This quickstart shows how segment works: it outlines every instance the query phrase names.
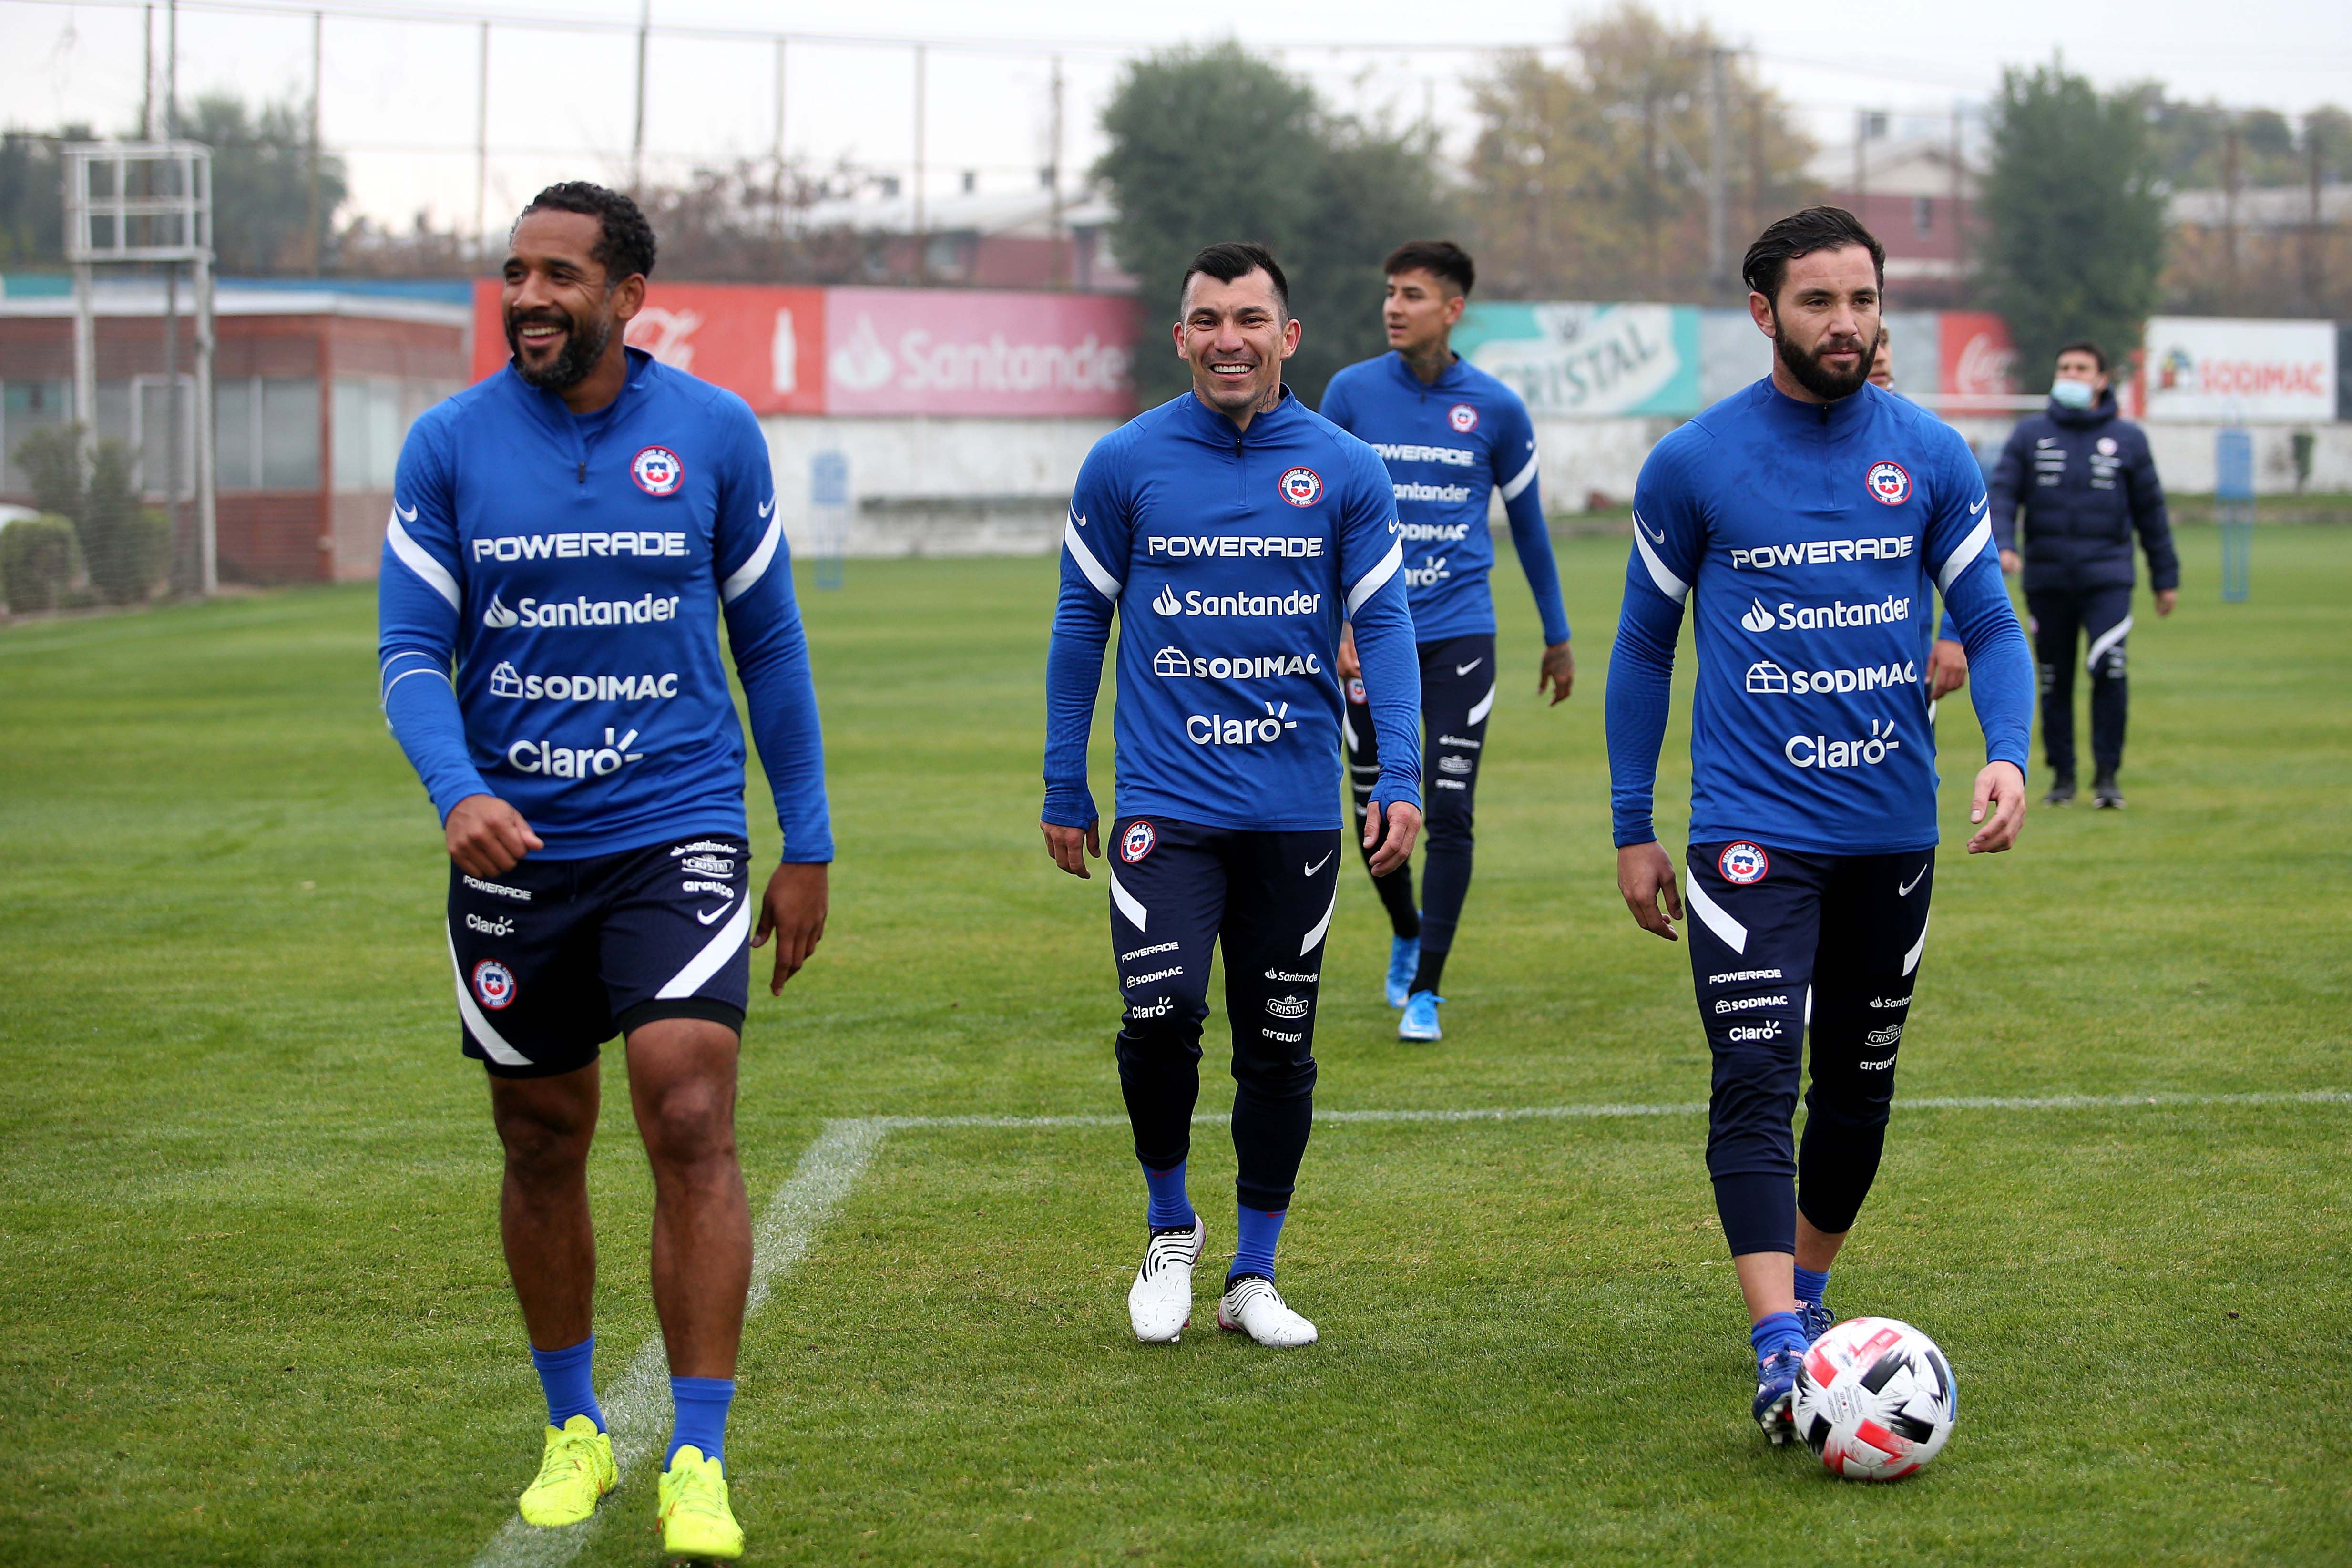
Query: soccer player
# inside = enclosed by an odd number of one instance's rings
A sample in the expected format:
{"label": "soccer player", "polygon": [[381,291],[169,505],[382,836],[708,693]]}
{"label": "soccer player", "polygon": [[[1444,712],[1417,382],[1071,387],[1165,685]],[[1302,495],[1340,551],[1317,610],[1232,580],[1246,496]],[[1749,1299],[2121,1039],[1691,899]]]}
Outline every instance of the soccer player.
{"label": "soccer player", "polygon": [[1048,660],[1043,837],[1056,865],[1081,879],[1101,842],[1087,778],[1087,743],[1112,611],[1119,616],[1110,927],[1126,1011],[1115,1054],[1147,1192],[1148,1241],[1129,1300],[1132,1330],[1145,1342],[1173,1342],[1192,1318],[1192,1277],[1207,1237],[1185,1184],[1213,948],[1222,948],[1233,1058],[1238,1242],[1217,1312],[1219,1325],[1269,1347],[1312,1344],[1318,1330],[1276,1290],[1276,1250],[1309,1133],[1317,1066],[1311,1051],[1321,959],[1338,891],[1340,838],[1328,811],[1339,783],[1340,695],[1333,666],[1343,616],[1354,619],[1385,758],[1362,826],[1378,873],[1404,863],[1421,825],[1412,726],[1420,698],[1390,482],[1372,450],[1303,406],[1280,378],[1301,337],[1281,266],[1259,245],[1217,244],[1200,252],[1183,276],[1173,342],[1191,368],[1192,388],[1097,442],[1077,476]]}
{"label": "soccer player", "polygon": [[[593,1385],[591,1305],[595,1258],[584,1169],[599,1111],[599,1047],[617,1032],[625,1039],[630,1099],[654,1176],[653,1289],[668,1356],[676,1418],[656,1505],[672,1556],[739,1558],[743,1540],[730,1506],[722,1454],[752,1252],[732,1124],[751,946],[775,942],[774,992],[806,961],[824,929],[831,841],[816,706],[763,436],[741,399],[623,346],[656,256],[654,233],[629,197],[582,182],[541,191],[515,223],[503,274],[508,368],[421,416],[399,461],[380,585],[383,710],[442,819],[450,861],[446,922],[465,1054],[483,1061],[505,1163],[500,1233],[549,1409],[541,1470],[519,1502],[525,1521],[548,1527],[585,1520],[618,1478]],[[751,881],[743,801],[745,752],[717,637],[722,612],[782,832],[782,861],[761,892]]]}
{"label": "soccer player", "polygon": [[[1931,587],[1941,590],[1970,658],[1989,759],[1973,783],[1971,854],[2007,850],[2022,821],[2032,676],[2023,637],[2001,583],[1979,470],[1959,435],[1912,404],[1865,385],[1879,322],[1885,251],[1849,212],[1813,206],[1772,224],[1746,253],[1750,314],[1775,345],[1772,374],[1674,431],[1653,450],[1636,484],[1634,543],[1605,700],[1620,889],[1638,925],[1671,942],[1684,910],[1651,814],[1676,639],[1686,605],[1696,605],[1697,657],[1687,880],[1695,993],[1713,1058],[1707,1160],[1720,1220],[1749,1314],[1759,1375],[1751,1412],[1775,1444],[1790,1436],[1793,1384],[1806,1345],[1835,1320],[1824,1301],[1830,1269],[1876,1173],[1891,1101],[1895,1055],[1920,976],[1937,836],[1934,741],[1914,662]],[[1812,1050],[1804,1142],[1792,1151],[1791,1126],[1807,1032]]]}
{"label": "soccer player", "polygon": [[[1332,378],[1320,408],[1325,417],[1372,445],[1391,474],[1408,563],[1404,573],[1415,631],[1427,744],[1426,832],[1422,906],[1416,909],[1409,865],[1372,879],[1393,930],[1386,991],[1389,1005],[1403,1009],[1398,1037],[1416,1042],[1440,1039],[1438,990],[1473,873],[1473,804],[1488,720],[1498,687],[1496,620],[1488,582],[1495,554],[1487,521],[1490,494],[1501,493],[1518,560],[1535,600],[1545,642],[1536,684],[1556,705],[1569,697],[1575,674],[1570,631],[1540,500],[1535,437],[1524,403],[1509,386],[1463,361],[1449,346],[1475,279],[1473,259],[1452,242],[1423,240],[1403,244],[1387,258],[1384,323],[1391,353],[1343,369]],[[1383,757],[1352,641],[1342,639],[1338,664],[1350,700],[1343,728],[1357,811],[1365,809]]]}

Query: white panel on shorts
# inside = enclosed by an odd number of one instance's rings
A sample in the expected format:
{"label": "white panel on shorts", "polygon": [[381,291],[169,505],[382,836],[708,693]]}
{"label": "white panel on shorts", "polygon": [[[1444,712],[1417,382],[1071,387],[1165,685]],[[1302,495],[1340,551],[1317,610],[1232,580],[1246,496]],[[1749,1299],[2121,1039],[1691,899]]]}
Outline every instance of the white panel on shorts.
{"label": "white panel on shorts", "polygon": [[1906,954],[1903,964],[1902,973],[1907,976],[1915,971],[1922,957],[1927,935],[1927,921],[1923,919],[1922,930],[1917,940]]}
{"label": "white panel on shorts", "polygon": [[1706,894],[1696,877],[1685,875],[1686,895],[1693,910],[1720,940],[1735,952],[1744,954],[1748,933],[1748,929],[1726,911]]}
{"label": "white panel on shorts", "polygon": [[509,1045],[490,1024],[475,1001],[467,985],[462,964],[455,949],[454,933],[445,925],[445,935],[448,942],[461,1018],[466,1027],[492,1060],[509,1067],[530,1067],[533,1063]]}
{"label": "white panel on shorts", "polygon": [[733,914],[697,955],[655,994],[657,1000],[690,997],[740,950],[749,936],[751,894],[748,889]]}
{"label": "white panel on shorts", "polygon": [[1148,909],[1125,889],[1113,870],[1107,864],[1106,874],[1108,879],[1112,901],[1123,916],[1140,932],[1147,929]]}

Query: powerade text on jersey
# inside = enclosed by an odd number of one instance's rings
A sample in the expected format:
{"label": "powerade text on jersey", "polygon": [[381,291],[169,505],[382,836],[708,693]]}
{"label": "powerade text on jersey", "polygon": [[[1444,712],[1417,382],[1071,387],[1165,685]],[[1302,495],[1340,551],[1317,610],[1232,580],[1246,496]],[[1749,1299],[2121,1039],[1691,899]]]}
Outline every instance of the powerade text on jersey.
{"label": "powerade text on jersey", "polygon": [[[1188,391],[1099,440],[1081,468],[1066,531],[1062,587],[1049,659],[1046,820],[1077,826],[1094,818],[1086,772],[1086,737],[1112,609],[1120,618],[1115,723],[1118,816],[1163,816],[1217,827],[1282,831],[1328,827],[1339,787],[1341,693],[1330,666],[1343,616],[1378,629],[1389,718],[1405,734],[1419,697],[1388,478],[1370,448],[1301,405],[1286,388],[1276,406],[1255,416],[1245,433]],[[1409,750],[1384,778],[1381,799],[1418,802],[1418,769]]]}
{"label": "powerade text on jersey", "polygon": [[[1650,803],[1675,631],[1685,598],[1694,605],[1699,665],[1692,721],[1692,841],[1745,838],[1822,854],[1866,856],[1928,847],[1937,843],[1935,753],[1920,667],[1933,587],[1940,590],[1976,665],[1976,700],[1990,758],[2025,763],[2031,666],[1999,570],[1980,472],[1962,437],[1930,414],[1874,386],[1827,405],[1790,399],[1766,379],[1717,405],[1664,438],[1645,463],[1635,490],[1635,539],[1608,699],[1618,844],[1651,839]],[[1656,731],[1635,718],[1655,684]]]}
{"label": "powerade text on jersey", "polygon": [[1488,518],[1490,494],[1500,492],[1519,560],[1535,598],[1547,646],[1569,640],[1570,630],[1541,506],[1535,437],[1523,401],[1509,385],[1458,358],[1433,383],[1423,384],[1399,353],[1342,368],[1332,379],[1321,404],[1322,415],[1373,447],[1391,475],[1405,558],[1405,577],[1416,637],[1423,643],[1496,631],[1489,583],[1495,554]]}
{"label": "powerade text on jersey", "polygon": [[509,368],[427,411],[411,430],[399,464],[379,587],[385,711],[443,817],[466,795],[488,793],[514,805],[541,838],[547,858],[584,858],[701,833],[742,835],[745,749],[720,655],[717,626],[722,608],[785,838],[784,860],[830,860],[832,853],[815,704],[766,448],[755,417],[740,398],[630,350],[625,386],[611,405],[574,416],[555,394],[532,388]]}

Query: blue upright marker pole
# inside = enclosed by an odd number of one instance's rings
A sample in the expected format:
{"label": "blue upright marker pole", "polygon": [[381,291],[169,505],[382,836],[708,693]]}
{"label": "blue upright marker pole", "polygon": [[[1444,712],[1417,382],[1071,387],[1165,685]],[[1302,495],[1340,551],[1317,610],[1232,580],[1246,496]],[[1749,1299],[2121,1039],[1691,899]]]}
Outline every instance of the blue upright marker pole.
{"label": "blue upright marker pole", "polygon": [[835,449],[816,453],[812,459],[811,500],[816,562],[816,586],[821,590],[839,590],[844,584],[844,563],[848,520],[849,498],[848,465],[845,455]]}
{"label": "blue upright marker pole", "polygon": [[2216,495],[2222,549],[2222,597],[2225,602],[2244,602],[2250,595],[2251,544],[2254,515],[2253,454],[2250,433],[2241,426],[2221,428],[2216,437]]}

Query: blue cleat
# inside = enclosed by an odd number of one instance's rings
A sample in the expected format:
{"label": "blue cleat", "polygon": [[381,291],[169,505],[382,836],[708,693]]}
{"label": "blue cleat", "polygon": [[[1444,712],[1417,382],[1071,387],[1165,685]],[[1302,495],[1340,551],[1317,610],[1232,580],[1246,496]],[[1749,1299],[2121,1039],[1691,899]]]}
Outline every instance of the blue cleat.
{"label": "blue cleat", "polygon": [[1799,1300],[1798,1312],[1809,1347],[1834,1326],[1839,1320],[1826,1306],[1825,1302],[1809,1302]]}
{"label": "blue cleat", "polygon": [[1417,1042],[1433,1042],[1443,1038],[1436,1008],[1445,1000],[1431,991],[1424,990],[1412,993],[1406,1003],[1398,1030],[1398,1039]]}
{"label": "blue cleat", "polygon": [[1419,937],[1408,938],[1392,936],[1391,955],[1385,984],[1387,1004],[1391,1008],[1402,1009],[1408,1005],[1411,983],[1417,973],[1420,952]]}
{"label": "blue cleat", "polygon": [[1801,1352],[1784,1348],[1763,1359],[1759,1367],[1759,1385],[1750,1412],[1772,1445],[1786,1445],[1794,1435],[1793,1406],[1795,1387],[1801,1363]]}

